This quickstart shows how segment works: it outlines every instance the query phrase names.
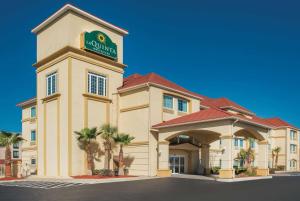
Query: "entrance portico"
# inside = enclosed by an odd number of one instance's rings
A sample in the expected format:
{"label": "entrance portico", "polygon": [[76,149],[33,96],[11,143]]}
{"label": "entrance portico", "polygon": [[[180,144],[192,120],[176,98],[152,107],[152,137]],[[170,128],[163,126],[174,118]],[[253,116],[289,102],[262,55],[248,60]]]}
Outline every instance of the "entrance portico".
{"label": "entrance portico", "polygon": [[[170,170],[170,156],[174,156],[169,152],[173,151],[174,145],[170,145],[173,138],[180,136],[188,136],[191,140],[192,145],[198,147],[199,158],[190,158],[190,159],[199,161],[193,162],[198,164],[197,171],[186,172],[192,174],[210,174],[211,169],[210,164],[210,144],[215,141],[220,140],[220,147],[222,150],[220,158],[220,165],[219,178],[234,178],[235,174],[233,166],[234,159],[236,158],[236,152],[233,139],[237,136],[242,136],[246,139],[250,138],[256,140],[258,145],[257,168],[257,175],[265,176],[269,174],[268,165],[268,144],[267,137],[269,129],[266,127],[243,120],[231,119],[219,119],[219,120],[196,122],[188,122],[180,125],[172,124],[169,125],[165,122],[160,125],[152,127],[158,132],[158,176],[167,176],[171,174],[173,170]],[[191,162],[183,161],[187,164]],[[183,119],[187,117],[179,117]]]}

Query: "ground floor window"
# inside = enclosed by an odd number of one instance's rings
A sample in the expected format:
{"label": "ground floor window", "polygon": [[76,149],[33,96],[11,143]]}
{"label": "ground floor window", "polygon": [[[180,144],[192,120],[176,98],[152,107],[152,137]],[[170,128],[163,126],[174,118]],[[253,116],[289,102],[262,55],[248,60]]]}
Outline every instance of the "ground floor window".
{"label": "ground floor window", "polygon": [[19,151],[13,151],[13,158],[19,158]]}
{"label": "ground floor window", "polygon": [[36,164],[36,160],[37,159],[33,158],[31,160],[31,165],[35,165]]}
{"label": "ground floor window", "polygon": [[297,161],[295,160],[291,160],[290,163],[290,167],[292,168],[296,168],[297,164]]}

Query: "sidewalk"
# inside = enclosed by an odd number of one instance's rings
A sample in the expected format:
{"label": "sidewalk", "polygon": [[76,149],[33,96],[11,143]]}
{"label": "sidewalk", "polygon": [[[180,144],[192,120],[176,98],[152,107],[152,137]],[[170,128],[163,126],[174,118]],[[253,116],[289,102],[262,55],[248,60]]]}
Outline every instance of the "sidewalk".
{"label": "sidewalk", "polygon": [[[45,177],[31,176],[24,179],[14,180],[15,181],[31,181],[50,182],[57,182],[74,183],[91,184],[106,183],[121,182],[134,181],[143,180],[156,179],[160,177],[155,177],[139,176],[135,177],[119,178],[114,178],[96,179],[76,179],[69,177],[62,178],[60,177]],[[6,182],[8,181],[4,181],[2,182]]]}

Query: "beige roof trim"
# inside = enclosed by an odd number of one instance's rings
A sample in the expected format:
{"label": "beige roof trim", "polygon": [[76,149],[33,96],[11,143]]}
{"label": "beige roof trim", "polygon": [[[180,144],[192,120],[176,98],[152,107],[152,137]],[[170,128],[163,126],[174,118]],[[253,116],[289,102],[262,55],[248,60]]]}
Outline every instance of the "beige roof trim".
{"label": "beige roof trim", "polygon": [[47,26],[67,12],[71,11],[87,18],[106,27],[111,29],[117,32],[122,35],[128,35],[128,31],[125,30],[112,24],[101,19],[82,10],[70,4],[67,4],[64,6],[36,27],[34,29],[33,28],[31,32],[36,34]]}
{"label": "beige roof trim", "polygon": [[163,126],[152,127],[155,129],[166,128],[171,127],[182,126],[191,124],[204,123],[214,121],[229,120],[227,119],[237,120],[243,122],[245,122],[249,124],[259,126],[264,128],[273,129],[273,127],[271,127],[257,123],[256,123],[235,117],[225,117],[221,118],[218,118],[206,120],[199,121],[187,122],[176,124],[174,124]]}

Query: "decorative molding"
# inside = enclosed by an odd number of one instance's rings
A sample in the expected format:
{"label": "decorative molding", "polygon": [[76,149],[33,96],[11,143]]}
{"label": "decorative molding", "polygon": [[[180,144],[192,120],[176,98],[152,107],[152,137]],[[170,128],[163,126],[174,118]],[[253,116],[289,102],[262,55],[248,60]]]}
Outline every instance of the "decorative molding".
{"label": "decorative molding", "polygon": [[175,113],[174,110],[165,108],[163,108],[163,112],[171,114],[174,114]]}
{"label": "decorative molding", "polygon": [[[103,62],[113,66],[111,67],[105,65],[102,67],[111,69],[112,70],[123,73],[123,69],[127,66],[126,65],[116,62],[112,60],[96,54],[76,48],[69,46],[67,46],[63,48],[50,55],[34,64],[32,65],[37,68],[37,72],[40,72],[55,64],[56,63],[69,57],[72,57],[76,59],[88,61],[89,63],[94,61],[89,60],[89,61],[85,58],[84,57],[91,59],[102,62]],[[58,62],[54,60],[58,58]],[[66,55],[69,53],[74,53],[72,54]],[[98,65],[100,64],[96,64],[94,65]],[[82,56],[84,56],[83,57],[79,57]]]}
{"label": "decorative molding", "polygon": [[89,100],[93,100],[106,103],[111,103],[112,101],[112,100],[104,96],[101,96],[88,93],[84,93],[83,96],[87,98]]}
{"label": "decorative molding", "polygon": [[28,147],[24,147],[20,150],[24,151],[35,150],[37,150],[37,146],[36,145],[34,146]]}
{"label": "decorative molding", "polygon": [[136,106],[120,109],[120,111],[121,113],[130,111],[142,109],[150,107],[149,106],[149,104],[145,104],[137,106]]}
{"label": "decorative molding", "polygon": [[145,145],[149,145],[149,141],[141,141],[139,142],[134,142],[127,145],[124,147],[129,146],[134,146]]}
{"label": "decorative molding", "polygon": [[45,103],[55,100],[62,95],[60,93],[56,93],[54,94],[41,99],[43,103]]}

